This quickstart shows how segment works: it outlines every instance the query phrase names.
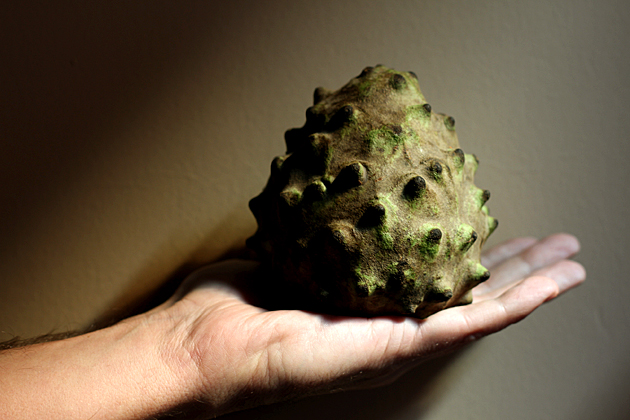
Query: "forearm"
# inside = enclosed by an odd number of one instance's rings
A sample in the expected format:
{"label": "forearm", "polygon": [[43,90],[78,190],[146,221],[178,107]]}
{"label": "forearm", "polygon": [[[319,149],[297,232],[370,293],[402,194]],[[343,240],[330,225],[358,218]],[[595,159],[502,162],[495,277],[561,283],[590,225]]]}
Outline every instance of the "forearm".
{"label": "forearm", "polygon": [[158,315],[142,315],[106,329],[60,341],[38,344],[0,352],[0,418],[97,419],[139,419],[154,416],[176,409],[194,398],[195,371],[192,365],[187,365],[185,356],[171,351],[177,347],[169,344],[174,326],[169,324],[168,318]]}

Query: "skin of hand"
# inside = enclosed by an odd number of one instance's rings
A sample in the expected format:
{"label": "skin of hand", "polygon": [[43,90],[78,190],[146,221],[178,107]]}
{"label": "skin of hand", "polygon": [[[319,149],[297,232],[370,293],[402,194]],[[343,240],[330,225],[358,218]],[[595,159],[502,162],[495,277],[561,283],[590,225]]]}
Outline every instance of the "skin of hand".
{"label": "skin of hand", "polygon": [[215,415],[241,409],[309,395],[388,384],[421,362],[503,329],[527,316],[539,306],[585,280],[585,271],[579,263],[567,259],[579,251],[578,239],[566,234],[556,234],[541,240],[521,238],[508,241],[485,252],[481,262],[492,272],[490,279],[473,290],[474,300],[472,304],[443,310],[423,320],[405,317],[358,318],[326,315],[297,310],[268,311],[248,303],[247,295],[242,292],[253,282],[259,281],[256,262],[228,261],[205,268],[192,275],[173,298],[157,310],[169,312],[177,322],[180,338],[176,340],[198,377],[195,399],[203,402],[198,408],[201,412],[208,409]]}
{"label": "skin of hand", "polygon": [[443,310],[425,319],[398,317],[361,318],[325,315],[301,310],[266,310],[247,293],[265,281],[256,262],[233,260],[211,265],[192,274],[170,300],[146,313],[123,321],[111,327],[65,340],[24,347],[0,353],[0,418],[119,419],[153,418],[164,415],[189,419],[204,419],[251,407],[317,394],[383,385],[430,358],[451,351],[521,320],[541,305],[582,282],[586,275],[581,265],[568,259],[579,251],[579,243],[572,235],[556,234],[541,240],[522,238],[508,241],[485,252],[481,262],[493,272],[490,279],[473,290],[473,304]]}

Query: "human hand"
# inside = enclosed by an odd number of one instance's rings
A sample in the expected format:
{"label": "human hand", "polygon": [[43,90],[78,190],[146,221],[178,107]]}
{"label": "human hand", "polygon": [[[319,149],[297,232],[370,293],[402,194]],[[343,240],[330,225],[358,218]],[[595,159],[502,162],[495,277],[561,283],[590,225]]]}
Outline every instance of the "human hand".
{"label": "human hand", "polygon": [[490,279],[473,290],[474,300],[471,305],[449,308],[424,319],[393,317],[358,318],[325,315],[298,310],[269,311],[251,304],[247,296],[248,287],[264,281],[255,262],[234,260],[208,266],[192,275],[173,298],[153,311],[167,314],[173,325],[169,352],[176,369],[185,369],[189,398],[200,403],[194,408],[201,418],[302,396],[381,385],[392,381],[421,362],[454,349],[520,321],[542,304],[582,282],[586,274],[580,264],[567,260],[579,250],[579,242],[571,235],[557,234],[541,240],[522,238],[506,242],[485,252],[481,262],[492,272]]}

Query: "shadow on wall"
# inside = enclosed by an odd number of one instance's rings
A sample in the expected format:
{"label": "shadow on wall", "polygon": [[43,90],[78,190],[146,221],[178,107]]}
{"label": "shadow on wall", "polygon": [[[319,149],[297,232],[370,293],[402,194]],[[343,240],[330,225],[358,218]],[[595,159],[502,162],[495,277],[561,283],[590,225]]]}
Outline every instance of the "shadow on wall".
{"label": "shadow on wall", "polygon": [[99,315],[88,328],[88,330],[100,329],[111,325],[125,318],[143,313],[159,305],[169,299],[175,292],[181,283],[192,273],[203,266],[211,263],[231,259],[255,259],[253,252],[244,246],[245,238],[235,237],[228,218],[202,240],[200,246],[189,254],[185,261],[180,264],[178,268],[170,272],[167,276],[163,276],[163,268],[162,261],[170,261],[173,253],[171,246],[162,247],[147,261],[147,265],[128,283],[127,289],[108,305],[109,310]]}
{"label": "shadow on wall", "polygon": [[468,348],[431,360],[408,372],[390,385],[367,390],[351,391],[328,395],[312,397],[294,402],[277,404],[235,413],[222,417],[228,420],[272,419],[283,420],[295,419],[306,420],[350,420],[354,419],[369,420],[418,420],[440,401],[447,391],[447,386],[440,380],[447,368],[466,352]]}
{"label": "shadow on wall", "polygon": [[[0,217],[20,226],[28,225],[47,211],[47,204],[63,193],[70,180],[80,178],[94,163],[106,159],[106,155],[142,145],[117,145],[115,133],[130,125],[172,81],[174,74],[186,67],[187,61],[196,56],[199,43],[210,36],[203,21],[218,6],[209,1],[202,10],[186,10],[177,3],[161,3],[149,8],[141,4],[125,3],[94,3],[77,8],[71,2],[33,7],[17,4],[2,6],[6,17],[0,27],[0,37],[11,41],[0,44],[0,56],[7,60],[0,67],[0,91],[5,105],[0,110],[0,132],[4,140],[0,163],[0,197],[20,197],[0,203]],[[10,240],[11,234],[0,236],[1,241]],[[99,141],[105,135],[108,142]]]}

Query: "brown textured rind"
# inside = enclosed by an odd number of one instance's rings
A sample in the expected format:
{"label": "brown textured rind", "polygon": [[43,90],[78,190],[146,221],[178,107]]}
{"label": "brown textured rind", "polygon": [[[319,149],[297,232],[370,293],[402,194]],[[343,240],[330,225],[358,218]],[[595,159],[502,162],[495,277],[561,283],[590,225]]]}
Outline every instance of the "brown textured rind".
{"label": "brown textured rind", "polygon": [[470,289],[488,278],[489,272],[479,263],[481,247],[497,224],[485,205],[490,191],[478,189],[472,182],[478,165],[477,158],[460,150],[453,117],[433,112],[423,97],[414,74],[377,66],[368,68],[335,93],[318,87],[314,94],[314,105],[308,109],[304,126],[286,132],[287,154],[273,160],[269,181],[261,194],[251,200],[250,207],[258,223],[258,231],[247,242],[276,275],[300,288],[323,305],[352,313],[366,315],[404,314],[423,318],[445,308],[472,302]]}

